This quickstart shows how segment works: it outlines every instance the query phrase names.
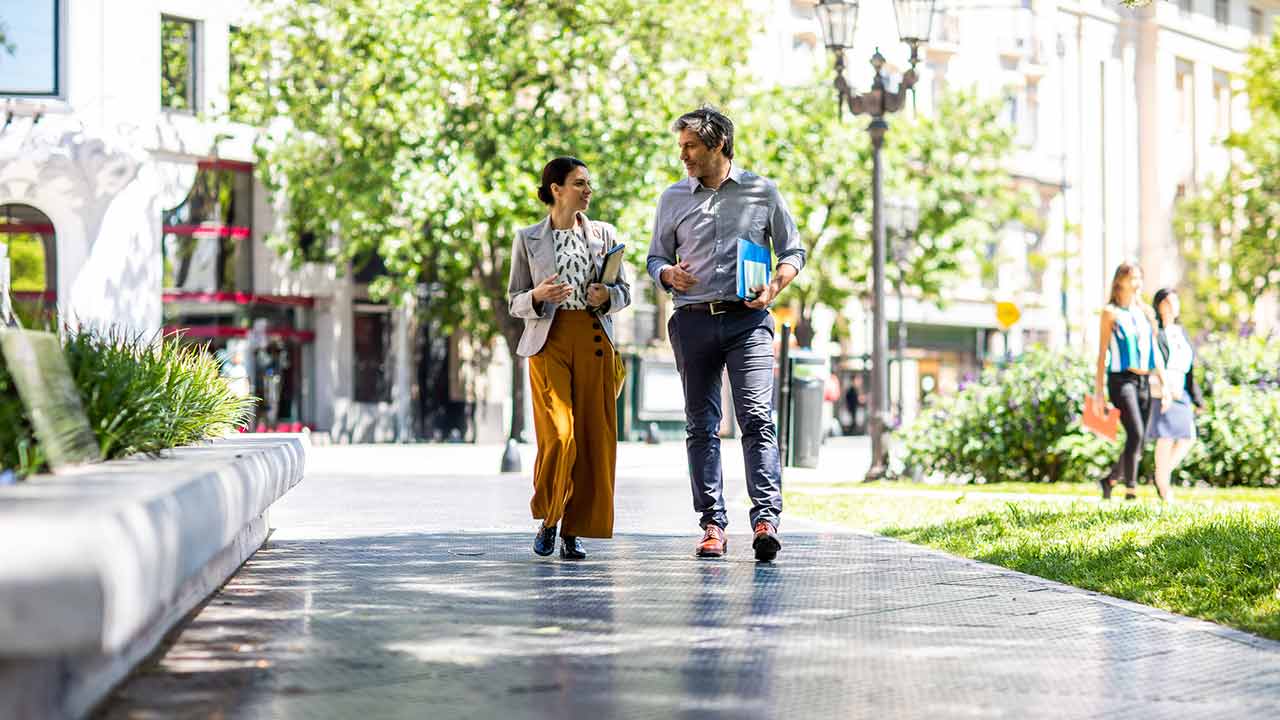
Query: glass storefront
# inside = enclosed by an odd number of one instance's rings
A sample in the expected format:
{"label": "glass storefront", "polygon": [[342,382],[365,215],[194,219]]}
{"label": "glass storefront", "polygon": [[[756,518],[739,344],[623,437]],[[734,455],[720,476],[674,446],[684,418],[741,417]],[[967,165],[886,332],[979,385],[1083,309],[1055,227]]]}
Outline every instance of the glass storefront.
{"label": "glass storefront", "polygon": [[182,204],[163,213],[164,288],[164,324],[166,333],[180,332],[185,341],[205,346],[223,362],[223,374],[234,387],[259,398],[253,429],[260,431],[298,431],[313,424],[308,368],[314,367],[313,299],[307,297],[254,294],[252,284],[253,165],[214,159],[200,163],[192,190]]}

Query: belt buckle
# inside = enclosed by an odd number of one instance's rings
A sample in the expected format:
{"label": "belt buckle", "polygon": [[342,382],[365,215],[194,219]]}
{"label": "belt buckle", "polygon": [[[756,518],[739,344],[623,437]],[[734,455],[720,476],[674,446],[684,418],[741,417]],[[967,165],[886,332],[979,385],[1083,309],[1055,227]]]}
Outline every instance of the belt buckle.
{"label": "belt buckle", "polygon": [[725,314],[728,310],[721,310],[717,311],[717,305],[724,304],[720,301],[710,301],[708,304],[709,314],[713,316],[721,314]]}

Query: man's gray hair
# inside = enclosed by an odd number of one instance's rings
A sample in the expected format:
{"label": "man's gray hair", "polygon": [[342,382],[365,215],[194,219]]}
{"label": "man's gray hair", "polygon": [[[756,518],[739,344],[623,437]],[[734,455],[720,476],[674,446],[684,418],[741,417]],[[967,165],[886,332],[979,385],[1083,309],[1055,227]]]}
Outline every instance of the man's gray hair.
{"label": "man's gray hair", "polygon": [[730,119],[710,105],[703,105],[698,109],[680,116],[672,125],[672,131],[677,133],[687,129],[694,133],[708,149],[713,149],[723,141],[722,154],[731,160],[734,155],[733,145],[734,141],[734,124]]}

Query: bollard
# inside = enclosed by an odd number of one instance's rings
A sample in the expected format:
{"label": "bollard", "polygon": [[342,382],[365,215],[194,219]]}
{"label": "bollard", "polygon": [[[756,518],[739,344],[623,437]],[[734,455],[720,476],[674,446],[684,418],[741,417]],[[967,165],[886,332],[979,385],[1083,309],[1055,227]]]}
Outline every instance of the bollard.
{"label": "bollard", "polygon": [[521,461],[518,443],[515,438],[509,438],[502,458],[500,472],[505,473],[516,473],[521,472]]}
{"label": "bollard", "polygon": [[660,444],[660,438],[659,429],[656,422],[650,422],[646,429],[645,443],[649,444]]}

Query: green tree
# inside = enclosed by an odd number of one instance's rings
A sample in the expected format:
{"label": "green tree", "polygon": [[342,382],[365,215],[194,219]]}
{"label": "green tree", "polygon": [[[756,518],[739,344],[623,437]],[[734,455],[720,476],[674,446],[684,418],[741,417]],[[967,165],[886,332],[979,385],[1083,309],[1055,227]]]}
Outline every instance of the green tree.
{"label": "green tree", "polygon": [[[812,262],[789,287],[782,298],[798,307],[797,340],[804,346],[813,338],[812,311],[819,305],[841,310],[851,296],[870,293],[872,210],[871,195],[872,155],[864,117],[839,117],[833,90],[826,84],[772,89],[748,97],[741,105],[745,112],[740,131],[743,165],[780,181]],[[904,114],[891,117],[883,154],[885,195],[914,196],[920,209],[919,225],[902,266],[886,260],[889,282],[900,272],[902,285],[933,301],[941,298],[941,290],[961,276],[976,254],[1026,203],[1006,170],[1014,133],[999,121],[999,103],[979,99],[973,92],[957,91],[946,94],[932,116]]]}
{"label": "green tree", "polygon": [[[292,209],[283,247],[303,259],[297,238],[337,236],[338,242],[316,251],[312,258],[359,265],[377,255],[388,269],[371,290],[393,300],[424,285],[432,289],[428,313],[448,331],[463,330],[484,348],[500,334],[512,350],[524,325],[507,314],[506,285],[514,230],[545,214],[534,194],[542,165],[553,156],[572,153],[590,164],[597,190],[592,214],[616,222],[634,257],[643,255],[648,238],[638,219],[650,216],[657,193],[679,168],[668,128],[678,111],[727,96],[745,59],[748,18],[739,1],[705,0],[669,4],[637,0],[361,0],[328,4],[269,0],[257,23],[238,32],[235,51],[246,70],[232,85],[239,118],[271,129],[259,148],[265,183],[286,196]],[[513,362],[514,407],[522,407],[522,362]]]}
{"label": "green tree", "polygon": [[1251,318],[1258,298],[1280,289],[1280,80],[1280,35],[1274,34],[1265,44],[1254,46],[1249,52],[1245,85],[1249,98],[1252,127],[1246,132],[1233,133],[1223,141],[1233,160],[1224,176],[1210,181],[1199,193],[1181,201],[1175,211],[1174,227],[1187,268],[1184,283],[1189,291],[1183,305],[1188,324],[1210,331],[1232,331]]}

